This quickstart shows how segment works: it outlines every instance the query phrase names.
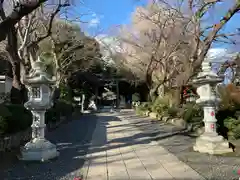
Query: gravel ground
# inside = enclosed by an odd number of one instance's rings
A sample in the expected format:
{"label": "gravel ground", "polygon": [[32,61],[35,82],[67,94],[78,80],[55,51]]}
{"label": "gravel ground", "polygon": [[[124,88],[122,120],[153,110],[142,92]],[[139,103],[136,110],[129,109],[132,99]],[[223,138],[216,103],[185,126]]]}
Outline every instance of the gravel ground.
{"label": "gravel ground", "polygon": [[[56,144],[59,151],[60,155],[57,159],[46,162],[41,163],[25,162],[17,160],[11,162],[11,164],[8,164],[8,167],[0,168],[0,179],[3,180],[71,180],[82,175],[81,168],[84,163],[84,156],[87,154],[90,141],[91,141],[92,135],[96,126],[97,117],[93,115],[88,115],[80,117],[82,119],[72,121],[59,127],[58,129],[47,134],[47,139]],[[113,118],[108,116],[103,118]],[[100,118],[104,116],[99,116]]]}
{"label": "gravel ground", "polygon": [[132,121],[134,125],[138,127],[142,131],[147,133],[154,132],[155,137],[159,132],[162,138],[159,138],[158,143],[170,152],[177,156],[179,160],[187,164],[208,180],[239,180],[240,175],[234,174],[233,170],[240,170],[240,157],[230,157],[216,156],[194,152],[192,148],[196,138],[190,137],[186,134],[181,134],[170,136],[164,138],[164,134],[171,132],[175,132],[177,128],[172,125],[160,122],[154,121],[157,123],[151,123],[151,118],[141,118],[133,115],[127,119]]}

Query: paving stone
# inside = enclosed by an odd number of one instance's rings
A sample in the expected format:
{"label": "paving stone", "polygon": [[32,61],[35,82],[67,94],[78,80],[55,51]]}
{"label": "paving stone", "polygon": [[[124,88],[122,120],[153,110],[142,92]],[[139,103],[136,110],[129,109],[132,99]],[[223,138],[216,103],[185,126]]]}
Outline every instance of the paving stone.
{"label": "paving stone", "polygon": [[115,148],[107,151],[107,159],[108,175],[108,179],[111,180],[124,179],[128,180],[129,178],[127,170],[123,160],[122,155],[119,148]]}
{"label": "paving stone", "polygon": [[[81,120],[77,121],[73,121],[63,127],[61,127],[49,134],[49,139],[54,143],[56,143],[60,153],[59,159],[45,163],[30,164],[18,161],[9,168],[0,172],[1,179],[13,180],[22,179],[26,180],[30,179],[39,180],[71,180],[75,177],[81,177],[85,180],[143,180],[180,179],[201,179],[202,177],[186,164],[178,160],[178,158],[170,153],[166,147],[170,147],[165,144],[164,148],[156,142],[152,143],[151,137],[147,136],[147,133],[143,133],[142,129],[146,127],[148,132],[159,130],[151,127],[146,121],[150,121],[146,117],[144,121],[131,112],[117,113],[119,112],[109,113],[98,113],[97,116],[87,115]],[[175,131],[171,126],[166,128],[165,125],[159,125],[162,131],[168,130]],[[117,118],[114,116],[124,114],[124,118]],[[181,145],[181,141],[174,140],[177,148],[177,143]],[[184,142],[188,142],[187,138]]]}
{"label": "paving stone", "polygon": [[[195,152],[191,149],[195,143],[195,138],[187,136],[186,134],[176,134],[176,135],[163,138],[158,140],[158,144],[168,151],[173,154],[181,161],[186,164],[197,172],[206,179],[211,180],[224,180],[228,179],[231,180],[235,180],[239,179],[239,175],[233,173],[233,170],[237,170],[240,169],[240,157],[216,156],[210,155],[202,153]],[[138,115],[133,118],[129,119],[130,123],[139,129],[143,133],[153,132],[157,129],[163,134],[170,132],[172,127],[172,132],[176,131],[175,130],[174,126],[169,124],[160,125],[160,123],[152,124],[147,119],[141,118]],[[139,125],[140,120],[144,124],[148,124],[140,127]]]}

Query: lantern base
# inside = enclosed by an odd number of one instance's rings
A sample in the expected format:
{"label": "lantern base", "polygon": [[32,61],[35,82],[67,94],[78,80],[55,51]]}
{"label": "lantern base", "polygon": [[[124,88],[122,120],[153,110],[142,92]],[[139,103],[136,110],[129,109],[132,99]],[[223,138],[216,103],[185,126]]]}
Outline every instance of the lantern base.
{"label": "lantern base", "polygon": [[229,142],[225,140],[224,139],[223,137],[218,135],[216,137],[215,133],[211,134],[205,133],[198,138],[197,137],[196,143],[193,148],[195,152],[196,151],[197,151],[201,153],[216,154],[221,154],[233,152],[233,149],[229,147]]}
{"label": "lantern base", "polygon": [[56,146],[49,141],[45,139],[34,139],[27,143],[21,150],[21,155],[20,160],[29,161],[44,161],[55,158],[55,157],[59,156],[59,152],[56,150]]}

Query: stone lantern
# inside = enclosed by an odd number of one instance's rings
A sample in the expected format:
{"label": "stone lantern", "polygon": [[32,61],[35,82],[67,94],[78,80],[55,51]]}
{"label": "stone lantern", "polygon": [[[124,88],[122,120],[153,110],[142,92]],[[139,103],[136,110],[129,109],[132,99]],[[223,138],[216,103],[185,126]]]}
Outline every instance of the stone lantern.
{"label": "stone lantern", "polygon": [[45,138],[45,126],[46,128],[45,119],[45,114],[46,110],[50,108],[53,105],[52,100],[52,92],[50,87],[55,84],[55,80],[49,79],[47,74],[44,71],[44,66],[43,61],[42,63],[38,57],[38,60],[34,63],[33,67],[33,72],[29,76],[25,78],[24,82],[27,87],[29,91],[29,100],[25,103],[25,107],[32,112],[33,117],[32,128],[32,137],[30,141],[21,149],[22,160],[29,160],[42,161],[54,158],[59,155],[58,151],[56,150],[56,146],[47,140]]}
{"label": "stone lantern", "polygon": [[217,134],[216,127],[216,123],[217,121],[215,117],[216,109],[217,106],[220,101],[215,92],[216,85],[224,80],[215,73],[211,70],[210,62],[207,59],[203,61],[202,66],[202,72],[199,73],[196,79],[193,80],[193,84],[197,86],[197,92],[200,97],[200,98],[196,100],[196,103],[202,106],[204,111],[204,119],[203,119],[205,127],[205,131],[201,136],[197,138],[196,143],[193,148],[196,152],[197,151],[204,153],[215,154],[219,154],[231,152],[234,151],[230,148],[229,147],[229,143],[221,136]]}

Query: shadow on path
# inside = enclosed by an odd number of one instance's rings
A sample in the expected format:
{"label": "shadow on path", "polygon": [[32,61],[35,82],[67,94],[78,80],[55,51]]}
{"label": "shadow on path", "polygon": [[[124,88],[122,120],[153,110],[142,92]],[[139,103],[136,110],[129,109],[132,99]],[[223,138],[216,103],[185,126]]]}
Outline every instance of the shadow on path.
{"label": "shadow on path", "polygon": [[[0,175],[0,179],[3,180],[46,180],[73,179],[74,177],[81,176],[81,172],[80,170],[84,163],[84,157],[88,152],[94,130],[95,130],[98,119],[113,119],[109,115],[108,117],[93,115],[85,115],[78,120],[74,120],[68,123],[61,126],[57,129],[47,134],[47,139],[56,144],[60,154],[59,158],[45,162],[26,162],[17,160],[12,164],[10,168],[3,170],[1,169]],[[106,138],[106,127],[105,130],[105,134],[101,134]]]}
{"label": "shadow on path", "polygon": [[[114,121],[121,121],[121,119],[117,118],[115,113],[99,113],[95,115],[84,115],[78,120],[72,121],[47,134],[47,139],[56,144],[61,156],[53,160],[41,163],[25,162],[17,160],[11,167],[0,172],[0,179],[3,180],[65,180],[72,180],[76,177],[82,176],[81,168],[83,167],[86,154],[89,153],[99,152],[140,144],[148,144],[157,138],[156,137],[156,128],[151,125],[147,125],[144,120],[136,116],[131,116],[130,113],[118,113],[121,115],[126,115],[130,123],[123,123],[114,127],[119,127],[125,129],[125,131],[131,131],[131,128],[136,127],[140,128],[143,131],[136,134],[120,137],[113,138],[112,140],[107,140],[107,129],[109,130],[113,128],[113,126],[109,126],[109,122]],[[162,139],[166,138],[170,136],[174,136],[172,126],[166,127],[159,124],[160,129],[158,133],[160,134]],[[91,145],[91,142],[95,128],[98,131],[96,141],[95,139],[95,144]],[[93,160],[102,157],[101,153],[100,156],[93,156],[88,159]],[[118,130],[113,129],[111,133],[125,133]],[[99,162],[96,164],[107,163],[105,162]],[[171,129],[171,134],[165,134],[170,131]],[[180,145],[181,141],[177,144]],[[98,126],[98,129],[95,127]]]}
{"label": "shadow on path", "polygon": [[[170,137],[164,136],[163,134],[170,132],[175,132],[174,126],[167,124],[161,125],[159,121],[154,121],[157,123],[151,123],[151,118],[144,118],[137,116],[133,114],[126,117],[132,124],[136,123],[136,127],[143,133],[147,134],[153,132],[154,136],[160,131],[164,138],[157,139],[159,145],[163,147],[171,153],[175,155],[179,160],[185,163],[207,179],[210,180],[225,180],[227,179],[232,180],[239,179],[239,175],[238,175],[232,171],[240,169],[240,158],[235,157],[219,156],[210,155],[205,153],[200,153],[193,151],[193,147],[196,141],[196,137],[192,137],[185,133],[181,133],[169,136]],[[143,126],[139,125],[139,124],[143,123]]]}

